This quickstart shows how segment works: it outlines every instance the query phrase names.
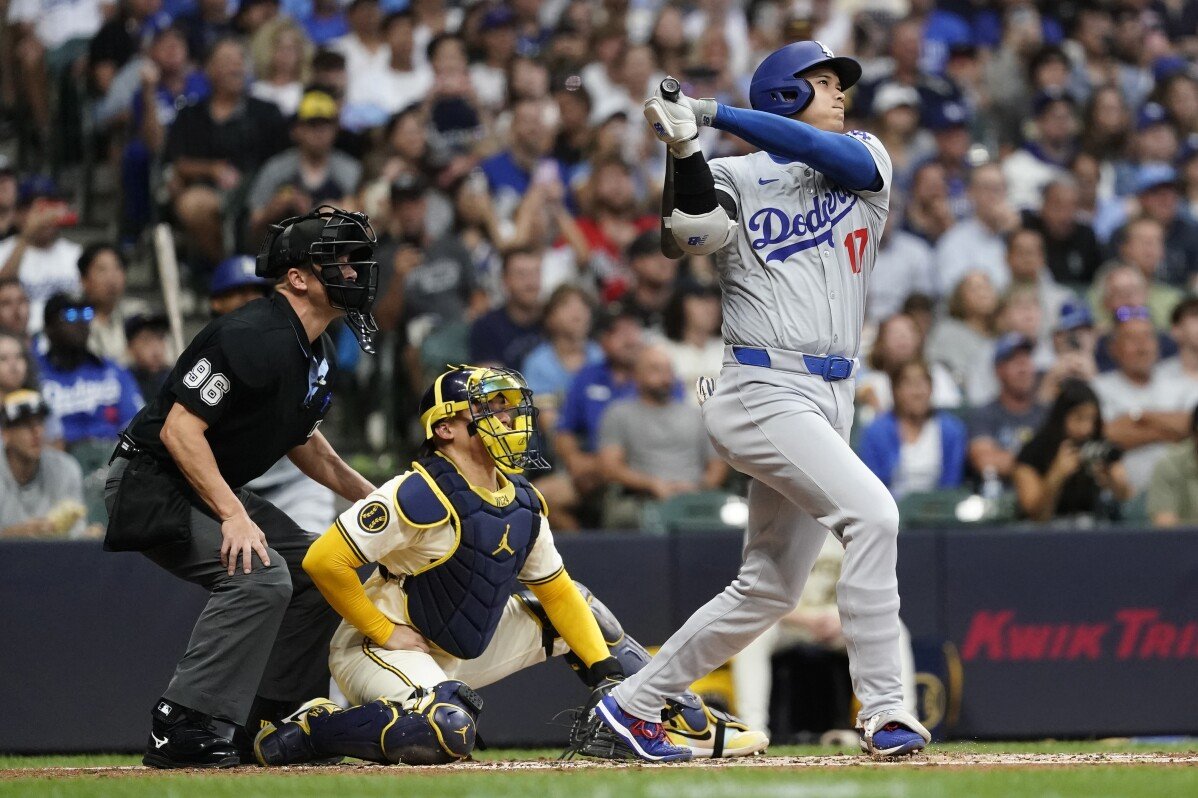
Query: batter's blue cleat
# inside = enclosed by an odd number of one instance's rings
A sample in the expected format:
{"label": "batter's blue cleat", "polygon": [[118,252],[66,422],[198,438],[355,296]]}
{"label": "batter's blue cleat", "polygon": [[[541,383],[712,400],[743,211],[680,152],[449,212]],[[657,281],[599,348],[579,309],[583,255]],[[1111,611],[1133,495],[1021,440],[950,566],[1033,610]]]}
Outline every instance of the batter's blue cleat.
{"label": "batter's blue cleat", "polygon": [[601,722],[628,744],[640,759],[651,762],[670,762],[691,760],[692,752],[689,748],[676,745],[670,741],[663,724],[645,721],[627,714],[618,704],[613,696],[608,695],[597,704],[594,711]]}
{"label": "batter's blue cleat", "polygon": [[874,756],[893,757],[913,754],[923,750],[930,741],[931,735],[917,719],[905,710],[896,709],[883,711],[869,719],[864,725],[861,731],[862,737],[861,744],[862,750]]}

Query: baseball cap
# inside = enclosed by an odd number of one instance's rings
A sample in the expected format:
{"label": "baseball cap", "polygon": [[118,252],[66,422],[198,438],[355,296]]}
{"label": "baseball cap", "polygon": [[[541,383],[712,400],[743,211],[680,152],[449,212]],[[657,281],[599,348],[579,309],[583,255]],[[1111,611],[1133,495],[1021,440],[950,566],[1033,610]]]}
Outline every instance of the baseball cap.
{"label": "baseball cap", "polygon": [[339,109],[336,101],[329,93],[319,90],[310,90],[304,93],[297,110],[296,119],[301,122],[320,121],[337,121],[339,117]]}
{"label": "baseball cap", "polygon": [[421,198],[429,188],[426,181],[418,175],[410,173],[402,173],[392,183],[390,189],[390,198],[393,203]]}
{"label": "baseball cap", "polygon": [[1064,102],[1075,108],[1076,104],[1072,96],[1067,92],[1061,89],[1046,89],[1037,92],[1033,97],[1031,103],[1033,114],[1038,116],[1054,104],[1060,102]]}
{"label": "baseball cap", "polygon": [[909,106],[918,109],[920,104],[920,97],[918,91],[912,87],[894,83],[887,83],[879,89],[873,101],[873,111],[877,116],[901,106]]}
{"label": "baseball cap", "polygon": [[18,184],[18,207],[28,207],[34,200],[43,198],[60,199],[61,195],[58,187],[54,180],[49,175],[39,174],[34,174],[21,179]]}
{"label": "baseball cap", "polygon": [[27,389],[20,389],[12,392],[5,397],[0,407],[0,422],[5,428],[33,418],[44,418],[50,415],[51,409],[39,392]]}
{"label": "baseball cap", "polygon": [[162,314],[152,314],[144,313],[130,316],[124,323],[124,332],[127,340],[131,340],[139,333],[144,330],[153,330],[165,333],[169,330],[169,322],[166,316]]}
{"label": "baseball cap", "polygon": [[504,5],[499,5],[488,10],[485,14],[483,20],[483,30],[486,31],[494,29],[513,25],[515,20],[515,16],[511,9]]}
{"label": "baseball cap", "polygon": [[927,115],[926,126],[934,132],[939,132],[968,126],[968,116],[965,106],[956,102],[947,102],[937,105],[933,105]]}
{"label": "baseball cap", "polygon": [[1140,110],[1137,116],[1137,131],[1143,131],[1152,126],[1159,125],[1168,124],[1168,117],[1165,108],[1161,105],[1154,102],[1150,102],[1145,104]]}
{"label": "baseball cap", "polygon": [[1164,163],[1150,163],[1139,166],[1135,173],[1133,182],[1134,186],[1134,193],[1139,194],[1164,185],[1177,187],[1178,179],[1177,171],[1171,166]]}
{"label": "baseball cap", "polygon": [[247,255],[237,255],[226,259],[219,264],[213,273],[210,285],[210,294],[218,295],[231,290],[248,286],[258,286],[265,290],[273,284],[271,280],[257,276],[255,270],[255,259]]}
{"label": "baseball cap", "polygon": [[1069,332],[1081,328],[1094,326],[1093,316],[1088,306],[1082,301],[1071,299],[1062,303],[1055,330],[1062,332]]}
{"label": "baseball cap", "polygon": [[1019,352],[1031,353],[1035,347],[1034,342],[1029,338],[1017,332],[1011,332],[1003,335],[996,341],[993,360],[995,365],[1003,363]]}

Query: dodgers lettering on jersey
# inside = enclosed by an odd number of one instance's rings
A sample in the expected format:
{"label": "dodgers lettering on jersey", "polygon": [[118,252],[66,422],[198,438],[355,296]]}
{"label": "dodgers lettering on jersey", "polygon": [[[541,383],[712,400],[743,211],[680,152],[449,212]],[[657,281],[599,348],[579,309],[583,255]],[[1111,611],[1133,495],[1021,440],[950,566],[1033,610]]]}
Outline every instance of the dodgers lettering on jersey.
{"label": "dodgers lettering on jersey", "polygon": [[819,355],[858,356],[868,284],[887,217],[892,169],[890,158],[876,137],[861,131],[851,131],[869,150],[885,183],[880,191],[848,191],[803,162],[778,162],[765,152],[713,160],[710,164],[717,188],[726,192],[736,201],[738,221],[734,237],[716,255],[723,297],[723,338],[728,344],[767,347]]}

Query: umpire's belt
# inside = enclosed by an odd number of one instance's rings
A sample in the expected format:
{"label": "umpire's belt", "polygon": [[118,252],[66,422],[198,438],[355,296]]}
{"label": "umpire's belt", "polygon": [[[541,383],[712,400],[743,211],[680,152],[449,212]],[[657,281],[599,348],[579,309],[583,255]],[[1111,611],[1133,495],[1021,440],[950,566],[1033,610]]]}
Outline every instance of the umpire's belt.
{"label": "umpire's belt", "polygon": [[835,355],[819,356],[784,350],[739,346],[729,346],[734,361],[742,365],[754,366],[822,377],[827,382],[839,381],[851,377],[857,370],[858,360]]}

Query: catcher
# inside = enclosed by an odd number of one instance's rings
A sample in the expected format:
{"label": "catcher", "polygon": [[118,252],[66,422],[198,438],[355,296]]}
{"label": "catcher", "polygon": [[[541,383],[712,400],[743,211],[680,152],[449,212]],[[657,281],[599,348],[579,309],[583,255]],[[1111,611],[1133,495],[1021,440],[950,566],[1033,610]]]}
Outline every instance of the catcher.
{"label": "catcher", "polygon": [[[608,609],[569,577],[553,542],[544,499],[520,472],[545,465],[534,444],[536,410],[523,376],[509,369],[459,366],[440,375],[422,398],[420,409],[426,440],[413,466],[349,508],[309,550],[302,565],[343,620],[331,643],[330,670],[353,707],[343,710],[327,699],[311,700],[277,726],[265,725],[255,739],[255,754],[263,765],[285,765],[351,756],[381,763],[438,764],[464,759],[473,751],[482,700],[473,690],[553,656],[562,655],[592,690],[590,704],[576,715],[571,752],[617,759],[632,755],[614,735],[604,736],[588,711],[613,686],[649,661],[646,651],[626,634]],[[663,724],[648,724],[700,757],[743,756],[764,750],[769,740],[688,693],[671,702]],[[354,569],[375,562],[379,566],[363,586]]]}

